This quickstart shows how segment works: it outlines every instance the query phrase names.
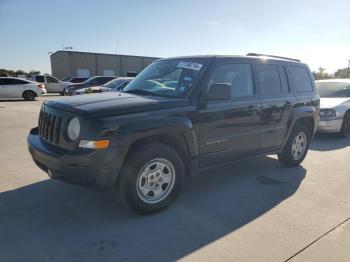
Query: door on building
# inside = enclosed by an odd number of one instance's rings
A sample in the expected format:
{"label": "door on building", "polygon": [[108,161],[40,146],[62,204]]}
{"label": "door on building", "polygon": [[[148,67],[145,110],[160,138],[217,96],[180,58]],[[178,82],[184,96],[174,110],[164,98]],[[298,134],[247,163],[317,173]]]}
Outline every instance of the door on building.
{"label": "door on building", "polygon": [[88,69],[77,69],[77,77],[86,78],[90,78],[90,70]]}
{"label": "door on building", "polygon": [[115,76],[115,74],[114,70],[104,70],[104,71],[103,75],[106,76]]}

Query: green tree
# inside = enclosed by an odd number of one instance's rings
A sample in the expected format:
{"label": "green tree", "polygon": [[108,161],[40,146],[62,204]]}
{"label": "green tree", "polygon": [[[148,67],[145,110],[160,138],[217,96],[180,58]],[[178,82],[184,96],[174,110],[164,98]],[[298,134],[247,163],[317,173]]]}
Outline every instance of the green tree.
{"label": "green tree", "polygon": [[40,71],[36,70],[31,70],[29,73],[29,75],[40,75]]}
{"label": "green tree", "polygon": [[334,77],[337,78],[350,78],[350,69],[348,73],[348,68],[341,68],[343,69],[339,69],[334,73]]}
{"label": "green tree", "polygon": [[332,74],[327,73],[325,68],[320,67],[319,66],[318,71],[313,71],[313,73],[315,80],[328,79],[330,79],[334,77]]}

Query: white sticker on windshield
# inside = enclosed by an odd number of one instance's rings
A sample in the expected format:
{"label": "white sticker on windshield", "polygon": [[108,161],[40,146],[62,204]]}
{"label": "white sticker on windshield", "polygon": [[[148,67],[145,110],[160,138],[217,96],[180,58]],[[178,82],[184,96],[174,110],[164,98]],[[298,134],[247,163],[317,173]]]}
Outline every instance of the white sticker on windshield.
{"label": "white sticker on windshield", "polygon": [[190,69],[193,70],[198,71],[202,68],[203,64],[196,63],[192,62],[188,62],[182,61],[178,63],[177,67],[180,68]]}

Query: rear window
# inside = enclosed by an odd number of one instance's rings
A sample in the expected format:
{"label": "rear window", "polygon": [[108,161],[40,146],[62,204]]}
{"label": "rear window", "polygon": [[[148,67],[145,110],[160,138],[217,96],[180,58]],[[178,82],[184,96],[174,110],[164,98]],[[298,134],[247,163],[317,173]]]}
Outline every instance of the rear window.
{"label": "rear window", "polygon": [[292,66],[291,68],[291,72],[295,88],[296,92],[299,93],[311,92],[313,91],[313,87],[309,73],[307,69],[303,67],[296,66]]}

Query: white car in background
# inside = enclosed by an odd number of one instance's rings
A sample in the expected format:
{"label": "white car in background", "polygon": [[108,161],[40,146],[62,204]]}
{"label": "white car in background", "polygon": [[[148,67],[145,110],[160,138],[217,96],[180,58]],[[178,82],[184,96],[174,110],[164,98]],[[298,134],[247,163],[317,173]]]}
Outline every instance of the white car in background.
{"label": "white car in background", "polygon": [[317,88],[321,98],[320,101],[320,119],[318,128],[318,132],[338,133],[339,136],[345,138],[350,135],[350,79],[332,79],[328,80],[321,80],[315,81]]}
{"label": "white car in background", "polygon": [[44,83],[47,91],[49,93],[58,93],[62,95],[63,95],[63,93],[64,87],[72,83],[68,82],[62,81],[52,76],[48,75],[32,75],[34,76],[29,76],[28,79],[39,83]]}
{"label": "white car in background", "polygon": [[17,98],[23,98],[26,100],[31,101],[35,100],[35,98],[47,93],[46,89],[44,84],[35,82],[28,80],[20,78],[14,77],[0,77],[0,98],[2,99]]}

